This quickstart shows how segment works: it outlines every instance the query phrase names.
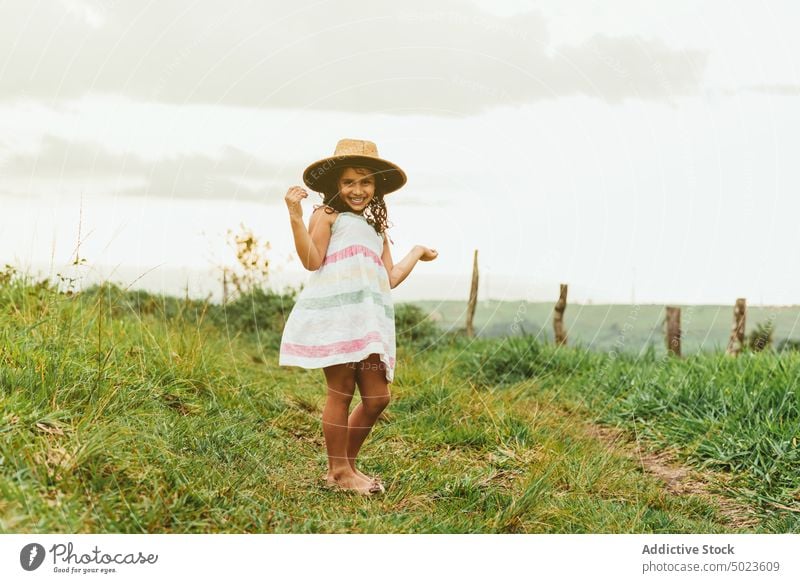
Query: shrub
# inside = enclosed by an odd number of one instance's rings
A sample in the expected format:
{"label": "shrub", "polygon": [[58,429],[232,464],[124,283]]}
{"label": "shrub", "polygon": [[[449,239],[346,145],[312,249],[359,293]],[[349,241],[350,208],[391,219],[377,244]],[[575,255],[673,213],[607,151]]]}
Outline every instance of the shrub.
{"label": "shrub", "polygon": [[183,320],[196,325],[204,319],[207,312],[214,308],[207,300],[182,298],[153,293],[143,290],[127,290],[112,282],[103,282],[88,287],[77,295],[78,300],[85,306],[102,302],[107,314],[114,316],[119,316],[127,314],[135,314],[139,316],[152,316],[163,321]]}
{"label": "shrub", "polygon": [[434,346],[442,337],[443,333],[421,308],[415,305],[407,303],[395,304],[395,326],[398,344],[410,345],[419,349],[425,349]]}
{"label": "shrub", "polygon": [[280,340],[285,323],[295,303],[298,291],[291,288],[281,293],[256,287],[240,295],[234,300],[229,302],[223,306],[217,306],[211,313],[213,322],[231,332],[241,332],[258,335],[262,343],[273,348],[279,348]]}
{"label": "shrub", "polygon": [[527,379],[554,372],[567,375],[575,374],[581,366],[588,368],[596,365],[599,357],[578,348],[548,344],[538,339],[532,334],[525,334],[521,336],[511,336],[498,339],[476,339],[467,350],[463,351],[459,357],[459,368],[463,374],[478,384],[490,386],[511,384]]}
{"label": "shrub", "polygon": [[787,338],[779,342],[777,346],[777,352],[800,352],[800,339],[793,339]]}

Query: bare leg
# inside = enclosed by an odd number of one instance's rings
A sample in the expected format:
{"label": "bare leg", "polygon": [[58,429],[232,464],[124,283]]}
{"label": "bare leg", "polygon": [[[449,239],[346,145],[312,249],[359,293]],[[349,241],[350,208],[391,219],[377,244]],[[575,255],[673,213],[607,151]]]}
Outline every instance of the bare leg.
{"label": "bare leg", "polygon": [[361,477],[354,473],[348,461],[347,453],[348,433],[348,411],[355,388],[355,368],[346,364],[324,367],[324,371],[328,388],[326,404],[322,414],[323,429],[328,455],[328,471],[327,478],[344,488],[367,492],[372,485],[370,480]]}
{"label": "bare leg", "polygon": [[383,410],[389,405],[390,395],[385,375],[385,366],[380,360],[379,355],[373,353],[358,364],[356,372],[356,379],[361,397],[361,402],[350,415],[348,421],[349,425],[347,447],[347,455],[350,468],[358,475],[368,479],[372,479],[355,468],[355,461],[363,443]]}

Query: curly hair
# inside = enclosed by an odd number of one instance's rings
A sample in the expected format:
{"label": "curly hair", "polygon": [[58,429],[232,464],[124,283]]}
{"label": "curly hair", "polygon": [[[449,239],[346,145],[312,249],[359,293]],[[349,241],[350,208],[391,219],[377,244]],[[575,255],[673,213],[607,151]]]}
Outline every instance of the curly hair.
{"label": "curly hair", "polygon": [[[375,188],[374,195],[362,214],[379,235],[387,231],[389,227],[388,220],[388,214],[380,182],[375,180]],[[325,205],[324,213],[331,214],[335,211],[340,212],[354,212],[341,197],[337,186],[342,173],[348,165],[335,169],[334,180],[329,181],[320,194],[324,197],[321,205],[315,205],[315,209]],[[352,167],[358,174],[374,174],[375,170],[364,167]]]}

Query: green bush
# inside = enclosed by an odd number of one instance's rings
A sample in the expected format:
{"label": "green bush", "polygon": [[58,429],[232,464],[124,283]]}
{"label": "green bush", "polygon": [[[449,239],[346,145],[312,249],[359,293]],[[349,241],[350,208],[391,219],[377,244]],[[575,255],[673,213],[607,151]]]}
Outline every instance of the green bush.
{"label": "green bush", "polygon": [[525,334],[521,336],[511,336],[499,339],[477,339],[459,357],[460,369],[471,381],[487,386],[512,384],[527,379],[541,376],[546,373],[557,373],[567,375],[575,374],[579,368],[595,366],[601,357],[575,347],[561,346],[545,343],[532,334]]}
{"label": "green bush", "polygon": [[777,352],[800,352],[800,340],[787,338],[780,341],[777,346]]}
{"label": "green bush", "polygon": [[97,304],[102,305],[106,312],[112,316],[135,314],[139,316],[152,316],[162,321],[184,320],[196,326],[206,318],[209,312],[213,311],[214,307],[208,300],[182,298],[151,293],[143,290],[126,290],[112,282],[104,282],[88,287],[77,295],[78,300],[85,306]]}
{"label": "green bush", "polygon": [[277,349],[280,345],[280,341],[285,323],[296,301],[298,290],[290,289],[281,293],[270,290],[264,290],[260,288],[255,288],[222,306],[217,306],[211,313],[212,321],[230,332],[240,332],[258,335],[262,344]]}
{"label": "green bush", "polygon": [[421,308],[415,305],[407,303],[395,304],[395,328],[398,344],[401,344],[423,350],[435,345],[442,339],[443,333]]}
{"label": "green bush", "polygon": [[297,292],[291,289],[282,293],[255,288],[222,306],[206,300],[180,298],[150,293],[146,291],[126,291],[111,282],[86,288],[78,297],[86,304],[104,303],[108,313],[114,316],[133,313],[141,316],[152,316],[164,322],[182,320],[195,326],[204,321],[226,331],[230,336],[241,333],[258,335],[261,344],[278,349],[285,321],[294,304]]}

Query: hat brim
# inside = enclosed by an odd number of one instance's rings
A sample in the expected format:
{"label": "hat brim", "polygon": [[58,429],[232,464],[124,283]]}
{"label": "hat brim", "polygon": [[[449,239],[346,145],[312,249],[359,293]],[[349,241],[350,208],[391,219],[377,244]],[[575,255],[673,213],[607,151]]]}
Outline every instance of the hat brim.
{"label": "hat brim", "polygon": [[339,175],[335,170],[344,167],[364,167],[374,170],[376,174],[376,184],[380,184],[381,192],[385,195],[395,191],[402,187],[406,183],[407,178],[403,170],[389,161],[368,156],[348,155],[324,158],[308,166],[303,174],[303,181],[308,187],[317,192],[330,191],[338,186],[333,181]]}

